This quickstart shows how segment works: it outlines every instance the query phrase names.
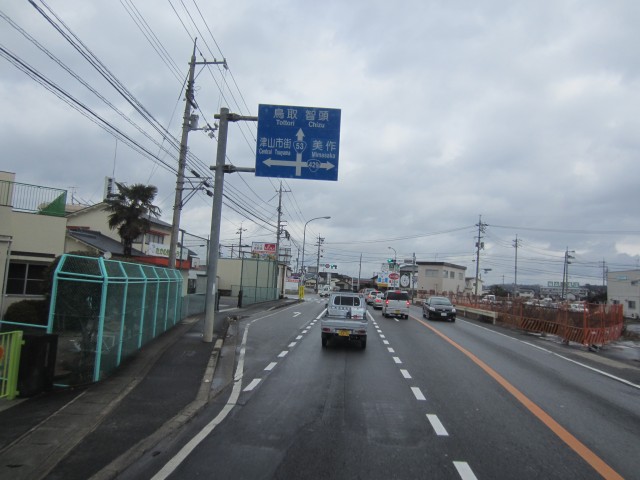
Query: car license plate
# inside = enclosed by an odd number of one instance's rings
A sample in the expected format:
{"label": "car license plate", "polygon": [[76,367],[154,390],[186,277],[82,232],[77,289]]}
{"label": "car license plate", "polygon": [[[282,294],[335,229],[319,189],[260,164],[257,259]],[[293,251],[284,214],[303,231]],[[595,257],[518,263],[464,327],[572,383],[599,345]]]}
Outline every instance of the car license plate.
{"label": "car license plate", "polygon": [[348,336],[350,335],[350,331],[348,330],[339,330],[338,333],[339,336]]}
{"label": "car license plate", "polygon": [[395,314],[400,314],[400,310],[395,310]]}
{"label": "car license plate", "polygon": [[446,312],[442,312],[441,315],[442,316],[447,316],[447,313]]}

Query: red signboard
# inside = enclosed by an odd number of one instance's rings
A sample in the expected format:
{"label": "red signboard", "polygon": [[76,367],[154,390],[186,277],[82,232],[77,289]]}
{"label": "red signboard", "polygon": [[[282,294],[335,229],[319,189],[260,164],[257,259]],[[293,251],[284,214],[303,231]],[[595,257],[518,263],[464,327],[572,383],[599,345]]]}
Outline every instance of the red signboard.
{"label": "red signboard", "polygon": [[397,273],[393,272],[389,274],[389,278],[393,280],[396,280],[400,278],[400,275]]}

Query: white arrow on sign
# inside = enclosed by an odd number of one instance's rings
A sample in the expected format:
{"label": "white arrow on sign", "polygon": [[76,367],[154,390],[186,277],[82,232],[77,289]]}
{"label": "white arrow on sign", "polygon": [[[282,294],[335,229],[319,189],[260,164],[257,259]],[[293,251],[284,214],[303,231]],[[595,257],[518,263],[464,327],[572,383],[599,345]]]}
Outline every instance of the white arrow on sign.
{"label": "white arrow on sign", "polygon": [[264,164],[270,167],[273,166],[296,167],[296,171],[295,176],[301,176],[301,169],[304,168],[325,169],[328,170],[335,168],[335,165],[329,162],[320,162],[316,160],[310,161],[312,162],[302,161],[301,154],[296,154],[296,161],[282,160],[278,160],[269,158],[263,161]]}

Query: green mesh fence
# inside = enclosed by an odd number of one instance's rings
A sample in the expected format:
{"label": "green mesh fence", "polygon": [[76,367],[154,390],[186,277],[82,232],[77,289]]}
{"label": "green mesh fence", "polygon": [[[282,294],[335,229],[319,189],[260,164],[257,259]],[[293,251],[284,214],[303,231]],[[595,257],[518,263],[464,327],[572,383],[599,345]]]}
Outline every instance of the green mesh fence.
{"label": "green mesh fence", "polygon": [[242,292],[242,306],[247,306],[253,304],[278,299],[278,292],[276,274],[276,263],[269,259],[243,259],[241,267],[241,285],[232,285],[231,296],[236,297]]}
{"label": "green mesh fence", "polygon": [[101,258],[64,255],[60,261],[54,275],[48,327],[48,333],[58,334],[58,347],[56,367],[56,377],[66,379],[65,384],[72,385],[98,381],[109,375],[128,357],[134,354],[148,342],[176,324],[182,317],[181,297],[183,277],[178,270],[109,260]]}

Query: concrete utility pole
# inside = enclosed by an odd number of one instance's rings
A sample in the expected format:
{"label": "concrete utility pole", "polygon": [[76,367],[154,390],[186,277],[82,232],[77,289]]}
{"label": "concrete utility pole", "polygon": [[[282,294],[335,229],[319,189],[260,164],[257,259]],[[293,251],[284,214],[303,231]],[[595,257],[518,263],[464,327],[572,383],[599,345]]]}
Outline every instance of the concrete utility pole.
{"label": "concrete utility pole", "polygon": [[176,264],[176,254],[181,212],[183,205],[184,176],[186,165],[188,135],[189,131],[198,127],[194,124],[198,117],[192,117],[191,108],[198,108],[194,98],[194,89],[195,65],[222,64],[227,68],[226,64],[226,60],[220,61],[200,62],[196,62],[195,52],[197,38],[194,42],[194,47],[190,63],[189,74],[185,96],[186,101],[183,119],[183,124],[178,166],[171,234],[168,268],[175,268]]}
{"label": "concrete utility pole", "polygon": [[[276,249],[275,268],[275,282],[276,290],[278,290],[278,279],[280,260],[280,243],[281,221],[281,216],[282,210],[281,206],[282,202],[282,192],[283,194],[282,186],[282,182],[280,182],[279,193],[279,200],[277,214],[278,212],[277,227]],[[283,277],[285,272],[283,267]],[[278,293],[279,298],[282,293]],[[286,190],[283,192],[291,192]]]}
{"label": "concrete utility pole", "polygon": [[239,243],[238,254],[238,258],[241,258],[242,240],[242,235],[243,231],[247,231],[247,229],[243,229],[242,226],[242,221],[241,224],[237,232],[235,233],[239,234]]}
{"label": "concrete utility pole", "polygon": [[320,277],[319,272],[320,274],[319,269],[321,253],[321,246],[325,239],[319,236],[318,235],[318,240],[317,244],[318,248],[317,255],[317,259],[316,280],[316,285],[315,290],[317,294],[318,292],[318,285]]}
{"label": "concrete utility pole", "polygon": [[568,269],[568,265],[571,264],[570,259],[576,258],[569,253],[575,253],[575,251],[569,251],[567,246],[565,253],[563,269],[563,278],[561,284],[561,299],[565,301],[565,297],[568,293],[568,282],[569,276]]}
{"label": "concrete utility pole", "polygon": [[481,216],[480,214],[479,219],[479,223],[475,225],[478,227],[478,233],[476,245],[476,262],[475,285],[475,302],[477,302],[478,294],[479,272],[479,262],[480,250],[484,248],[484,242],[482,242],[482,235],[485,231],[487,224],[482,223]]}
{"label": "concrete utility pole", "polygon": [[515,259],[514,280],[514,298],[518,296],[518,291],[517,272],[518,250],[518,249],[521,244],[521,242],[518,238],[516,233],[516,237],[514,241],[513,240],[513,245],[515,249]]}
{"label": "concrete utility pole", "polygon": [[214,187],[210,238],[211,244],[207,268],[207,290],[205,300],[205,313],[203,341],[209,343],[213,341],[215,318],[215,311],[217,291],[217,277],[218,255],[220,243],[220,227],[221,221],[224,178],[224,173],[245,172],[255,172],[255,168],[243,168],[225,164],[228,127],[228,121],[257,121],[259,117],[243,116],[230,113],[228,108],[222,107],[219,114],[214,117],[220,120],[219,126],[217,156],[215,167],[209,167],[215,170]]}

